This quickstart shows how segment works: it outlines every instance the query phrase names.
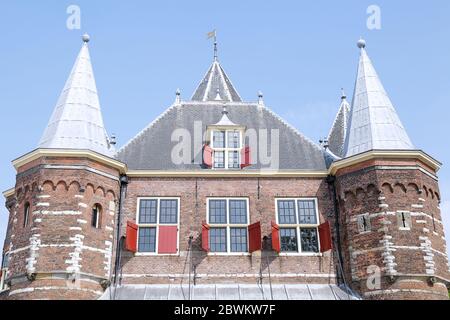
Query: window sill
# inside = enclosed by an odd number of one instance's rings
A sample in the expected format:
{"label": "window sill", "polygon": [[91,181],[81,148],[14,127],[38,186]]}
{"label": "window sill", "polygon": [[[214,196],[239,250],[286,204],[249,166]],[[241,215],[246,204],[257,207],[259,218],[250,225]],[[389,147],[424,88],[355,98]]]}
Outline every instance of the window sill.
{"label": "window sill", "polygon": [[279,256],[288,257],[323,257],[323,254],[321,253],[279,253]]}

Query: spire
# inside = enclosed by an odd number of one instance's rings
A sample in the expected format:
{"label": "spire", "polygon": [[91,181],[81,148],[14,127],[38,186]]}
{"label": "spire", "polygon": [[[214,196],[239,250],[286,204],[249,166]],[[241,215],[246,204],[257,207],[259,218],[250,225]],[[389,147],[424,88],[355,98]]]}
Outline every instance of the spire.
{"label": "spire", "polygon": [[191,101],[200,101],[204,102],[209,101],[242,102],[241,98],[228,77],[219,62],[217,58],[217,53],[215,48],[215,55],[213,63],[195,91],[192,97]]}
{"label": "spire", "polygon": [[414,147],[405,130],[378,76],[366,51],[366,43],[362,38],[357,42],[360,49],[360,57],[350,118],[350,124],[346,141],[346,157],[372,150],[412,150]]}
{"label": "spire", "polygon": [[344,145],[348,130],[348,125],[350,114],[350,104],[348,103],[346,95],[342,88],[341,101],[340,106],[327,140],[328,140],[329,148],[334,154],[340,157],[344,157],[345,155]]}
{"label": "spire", "polygon": [[83,37],[83,45],[63,90],[48,124],[40,141],[38,148],[63,149],[84,149],[94,151],[111,157],[115,148],[111,145],[104,126],[93,72],[89,53],[88,44],[90,38],[86,33]]}

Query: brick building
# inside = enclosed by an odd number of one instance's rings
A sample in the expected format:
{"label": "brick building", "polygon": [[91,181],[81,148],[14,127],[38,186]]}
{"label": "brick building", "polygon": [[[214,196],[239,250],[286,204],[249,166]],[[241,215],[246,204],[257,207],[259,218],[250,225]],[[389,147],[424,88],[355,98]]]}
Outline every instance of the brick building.
{"label": "brick building", "polygon": [[364,40],[359,40],[360,57],[353,99],[350,105],[344,93],[327,141],[318,146],[269,109],[260,93],[256,102],[244,102],[219,63],[216,49],[213,63],[189,101],[183,101],[178,90],[174,103],[127,144],[116,151],[114,137],[108,137],[103,121],[88,49],[89,36],[84,35],[82,48],[37,149],[13,161],[17,174],[15,186],[4,193],[9,219],[3,251],[0,299],[381,299],[446,299],[450,276],[447,252],[439,204],[440,198],[437,173],[441,164],[424,152],[414,148],[367,54]]}

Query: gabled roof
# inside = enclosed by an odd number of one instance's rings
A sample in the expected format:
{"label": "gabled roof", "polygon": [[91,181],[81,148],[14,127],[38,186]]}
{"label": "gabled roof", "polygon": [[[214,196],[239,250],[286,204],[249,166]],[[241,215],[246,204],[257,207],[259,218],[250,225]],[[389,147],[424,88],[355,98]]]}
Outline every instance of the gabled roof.
{"label": "gabled roof", "polygon": [[205,76],[200,83],[194,93],[191,99],[193,101],[199,101],[203,102],[210,101],[241,102],[242,100],[241,98],[228,77],[216,57],[211,66]]}
{"label": "gabled roof", "polygon": [[361,51],[351,111],[349,131],[346,142],[346,157],[372,150],[409,150],[414,148],[414,147],[403,126],[379,78],[365,49],[365,40],[359,40],[358,45]]}
{"label": "gabled roof", "polygon": [[[200,135],[204,134],[208,125],[215,124],[222,118],[223,103],[191,101],[173,105],[141,132],[118,152],[116,156],[120,161],[126,163],[129,169],[134,170],[201,170],[202,157],[201,150],[197,150],[197,154],[194,154],[194,141],[195,135],[194,126],[198,125],[201,129]],[[233,122],[246,127],[247,130],[254,129],[257,134],[266,130],[270,141],[272,128],[279,131],[279,170],[326,170],[329,160],[323,149],[308,139],[274,113],[264,106],[257,103],[247,103],[233,102],[226,105],[229,115]],[[177,129],[185,129],[190,133],[192,145],[191,151],[193,163],[189,164],[175,165],[171,159],[172,148],[178,143],[171,140],[172,134]],[[260,169],[266,167],[259,162],[248,169]]]}
{"label": "gabled roof", "polygon": [[84,43],[74,65],[69,77],[61,94],[51,117],[38,146],[39,148],[54,149],[82,149],[94,151],[107,156],[112,156],[116,150],[109,144],[109,140],[104,125],[94,76],[88,48],[89,36],[84,35],[83,38]]}
{"label": "gabled roof", "polygon": [[348,125],[350,114],[350,105],[347,100],[346,96],[343,91],[341,98],[341,103],[337,114],[332,127],[329,134],[328,139],[329,148],[333,153],[341,158],[345,156],[345,140],[347,135],[348,129]]}

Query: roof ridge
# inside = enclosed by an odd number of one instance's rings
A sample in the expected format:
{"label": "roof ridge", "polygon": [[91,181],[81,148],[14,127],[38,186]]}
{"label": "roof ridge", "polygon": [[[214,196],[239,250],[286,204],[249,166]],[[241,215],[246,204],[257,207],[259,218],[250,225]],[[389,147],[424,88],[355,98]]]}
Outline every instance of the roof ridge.
{"label": "roof ridge", "polygon": [[171,111],[175,108],[181,105],[182,104],[173,104],[168,108],[139,132],[118,150],[116,151],[115,156],[124,151],[136,140],[144,134],[154,126],[157,122],[163,118]]}

